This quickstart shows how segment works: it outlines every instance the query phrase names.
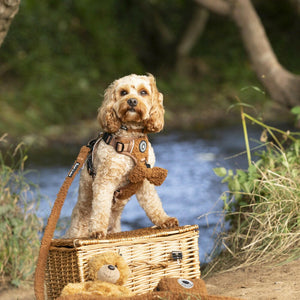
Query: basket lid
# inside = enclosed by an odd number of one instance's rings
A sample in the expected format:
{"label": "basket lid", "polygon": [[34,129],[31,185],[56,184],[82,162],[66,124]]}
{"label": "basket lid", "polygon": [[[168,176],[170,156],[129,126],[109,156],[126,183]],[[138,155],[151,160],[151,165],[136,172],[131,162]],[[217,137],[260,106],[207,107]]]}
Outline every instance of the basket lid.
{"label": "basket lid", "polygon": [[51,247],[69,247],[74,248],[82,246],[105,243],[115,242],[127,240],[132,240],[149,238],[167,236],[183,233],[191,231],[198,231],[198,225],[184,225],[186,226],[177,227],[173,228],[165,229],[158,228],[154,226],[154,227],[143,228],[130,231],[118,232],[119,233],[108,234],[105,239],[78,238],[74,239],[53,239],[51,243]]}

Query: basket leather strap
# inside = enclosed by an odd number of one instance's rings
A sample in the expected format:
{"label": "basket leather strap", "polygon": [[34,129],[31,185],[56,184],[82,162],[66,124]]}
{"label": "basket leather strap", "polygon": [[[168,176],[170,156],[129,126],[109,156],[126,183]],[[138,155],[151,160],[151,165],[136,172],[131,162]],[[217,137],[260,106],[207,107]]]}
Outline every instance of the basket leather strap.
{"label": "basket leather strap", "polygon": [[90,148],[87,146],[83,146],[80,151],[76,160],[69,172],[65,180],[58,193],[48,220],[41,243],[37,264],[35,272],[35,278],[34,287],[36,299],[40,300],[44,299],[45,295],[44,291],[45,273],[48,255],[51,243],[59,216],[66,197],[69,189],[75,177],[85,162],[90,151]]}

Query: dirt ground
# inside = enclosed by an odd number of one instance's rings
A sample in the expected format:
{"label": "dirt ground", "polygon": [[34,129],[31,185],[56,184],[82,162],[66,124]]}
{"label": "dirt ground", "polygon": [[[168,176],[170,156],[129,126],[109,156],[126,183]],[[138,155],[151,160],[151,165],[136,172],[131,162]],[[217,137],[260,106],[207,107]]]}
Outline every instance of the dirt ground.
{"label": "dirt ground", "polygon": [[300,300],[300,260],[295,261],[281,265],[271,264],[273,265],[263,265],[248,267],[229,272],[214,274],[205,278],[204,277],[209,294],[229,296],[252,300],[269,300],[273,299],[288,300]]}
{"label": "dirt ground", "polygon": [[[233,271],[222,273],[212,274],[205,278],[204,277],[209,294],[229,296],[252,300],[269,300],[273,299],[284,300],[296,300],[300,299],[300,259],[296,261],[281,265],[261,265],[258,267],[249,267]],[[0,289],[0,300],[29,300],[34,299],[34,294],[32,286],[24,288],[14,289],[5,284],[1,284]]]}

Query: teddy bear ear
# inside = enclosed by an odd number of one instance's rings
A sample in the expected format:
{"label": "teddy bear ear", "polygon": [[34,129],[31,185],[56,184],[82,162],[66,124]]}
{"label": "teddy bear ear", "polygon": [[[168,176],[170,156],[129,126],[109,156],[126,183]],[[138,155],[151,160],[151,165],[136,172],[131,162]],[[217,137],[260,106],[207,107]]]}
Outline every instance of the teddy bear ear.
{"label": "teddy bear ear", "polygon": [[120,273],[120,277],[116,284],[123,285],[125,284],[129,277],[131,273],[131,272],[128,265],[125,260],[122,256],[119,256],[119,258],[116,263],[116,265]]}
{"label": "teddy bear ear", "polygon": [[103,264],[103,262],[101,256],[98,256],[98,255],[91,258],[88,263],[89,267],[89,276],[90,280],[97,280],[97,272],[101,267]]}
{"label": "teddy bear ear", "polygon": [[97,280],[97,273],[102,266],[110,263],[111,260],[115,258],[111,255],[114,255],[114,252],[105,252],[94,256],[88,261],[89,271],[89,276],[91,280]]}

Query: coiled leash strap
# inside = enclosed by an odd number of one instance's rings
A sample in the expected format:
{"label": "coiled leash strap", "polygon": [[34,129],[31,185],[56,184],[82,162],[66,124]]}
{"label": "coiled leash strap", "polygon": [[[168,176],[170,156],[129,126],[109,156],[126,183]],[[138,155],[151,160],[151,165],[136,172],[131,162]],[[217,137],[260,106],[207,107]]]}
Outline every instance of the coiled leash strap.
{"label": "coiled leash strap", "polygon": [[35,277],[34,288],[36,299],[40,300],[44,299],[45,295],[44,287],[45,279],[45,272],[49,250],[59,216],[66,197],[69,189],[75,177],[85,162],[91,150],[90,146],[83,146],[80,151],[75,161],[58,193],[49,217],[48,220],[41,243],[37,264],[35,272]]}

